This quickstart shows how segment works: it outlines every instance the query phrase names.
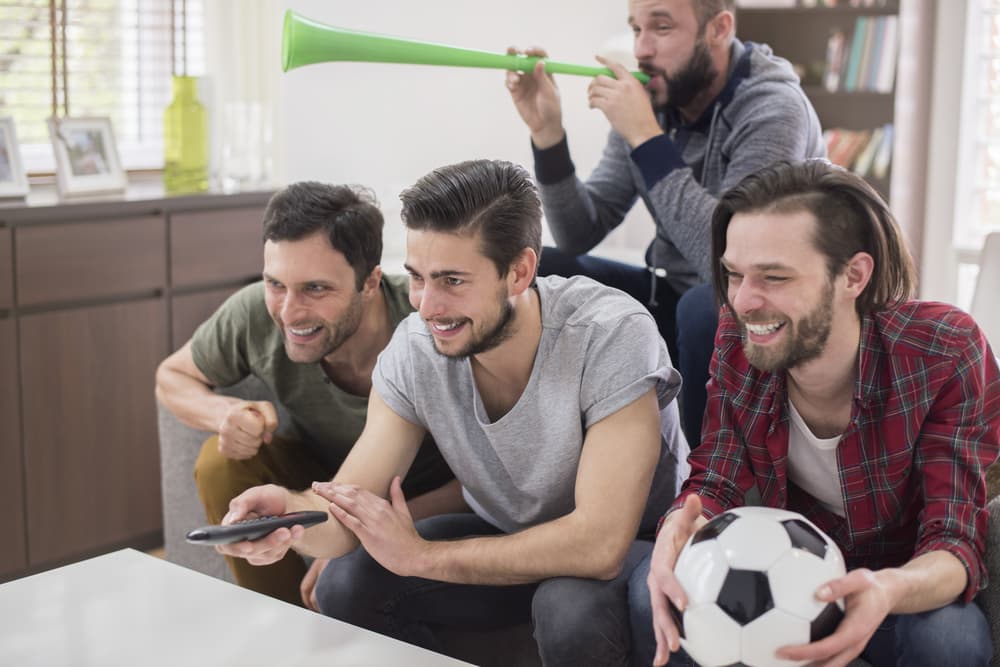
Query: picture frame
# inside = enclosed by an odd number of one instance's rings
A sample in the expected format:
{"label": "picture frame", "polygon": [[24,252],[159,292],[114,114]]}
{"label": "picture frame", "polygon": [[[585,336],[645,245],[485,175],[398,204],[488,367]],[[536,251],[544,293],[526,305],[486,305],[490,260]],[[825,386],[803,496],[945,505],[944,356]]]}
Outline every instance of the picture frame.
{"label": "picture frame", "polygon": [[115,141],[110,117],[67,117],[48,119],[48,126],[56,160],[56,173],[57,189],[61,195],[89,194],[119,192],[126,188],[127,178],[121,162]]}
{"label": "picture frame", "polygon": [[29,191],[29,185],[20,154],[19,146],[17,142],[14,121],[13,117],[0,117],[0,198],[25,197]]}

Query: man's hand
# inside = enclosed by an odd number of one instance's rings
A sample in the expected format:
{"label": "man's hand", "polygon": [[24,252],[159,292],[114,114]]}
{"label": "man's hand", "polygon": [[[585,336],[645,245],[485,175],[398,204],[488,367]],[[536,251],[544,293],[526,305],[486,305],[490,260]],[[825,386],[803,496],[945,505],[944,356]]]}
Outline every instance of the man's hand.
{"label": "man's hand", "polygon": [[635,77],[622,65],[597,55],[597,60],[614,72],[615,78],[601,74],[593,79],[588,88],[589,107],[601,110],[607,118],[613,129],[624,138],[631,148],[635,148],[651,138],[664,133],[656,119],[648,93]]}
{"label": "man's hand", "polygon": [[777,652],[778,658],[796,661],[807,661],[817,667],[843,667],[861,653],[876,630],[893,608],[892,595],[876,574],[867,569],[857,569],[838,579],[828,582],[817,591],[816,598],[830,603],[841,598],[845,598],[845,616],[834,633],[819,641],[803,645],[782,647]]}
{"label": "man's hand", "polygon": [[[263,538],[253,541],[244,541],[231,544],[219,545],[215,547],[219,553],[245,559],[253,565],[268,565],[282,559],[294,542],[303,536],[305,528],[299,524],[288,528],[279,528]],[[229,525],[245,519],[282,514],[288,512],[288,490],[274,485],[265,485],[248,489],[230,501],[229,511],[220,523]]]}
{"label": "man's hand", "polygon": [[315,492],[331,502],[330,511],[341,523],[355,534],[369,554],[386,569],[400,576],[419,576],[420,558],[428,543],[420,537],[416,530],[401,487],[400,476],[395,476],[390,486],[390,502],[356,485],[314,482],[312,487]]}
{"label": "man's hand", "polygon": [[668,611],[668,598],[678,610],[684,611],[687,602],[685,594],[674,574],[674,568],[679,554],[689,537],[695,532],[702,508],[699,496],[692,494],[686,497],[682,508],[670,514],[664,522],[658,535],[651,558],[650,571],[647,581],[650,592],[654,631],[657,646],[653,664],[658,666],[666,664],[671,653],[680,649],[679,633]]}
{"label": "man's hand", "polygon": [[317,612],[320,612],[316,595],[316,584],[320,575],[331,560],[318,558],[313,560],[311,565],[300,584],[300,593],[302,601],[307,608]]}
{"label": "man's hand", "polygon": [[[515,107],[530,131],[532,140],[537,148],[546,149],[560,142],[565,134],[562,124],[561,105],[559,93],[552,77],[545,73],[544,64],[540,59],[532,72],[507,71],[506,76],[506,84]],[[547,57],[546,51],[536,47],[523,52],[526,56],[543,58]],[[515,47],[509,47],[507,51],[508,55],[515,55],[519,53]]]}
{"label": "man's hand", "polygon": [[277,413],[272,403],[265,401],[241,401],[234,404],[226,413],[218,427],[218,448],[221,454],[230,459],[243,460],[255,456],[263,443],[270,443],[278,425]]}

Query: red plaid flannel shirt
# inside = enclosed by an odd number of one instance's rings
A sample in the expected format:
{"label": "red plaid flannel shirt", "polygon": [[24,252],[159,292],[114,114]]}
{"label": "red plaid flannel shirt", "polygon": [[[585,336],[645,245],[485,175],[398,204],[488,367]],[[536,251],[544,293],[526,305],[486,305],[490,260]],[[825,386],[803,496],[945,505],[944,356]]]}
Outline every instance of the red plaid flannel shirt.
{"label": "red plaid flannel shirt", "polygon": [[942,549],[956,556],[967,569],[966,602],[987,584],[984,557],[987,526],[985,468],[996,460],[1000,446],[1000,370],[984,335],[970,316],[946,304],[914,301],[865,317],[862,322],[858,374],[850,422],[837,449],[840,482],[847,518],[831,513],[787,478],[789,421],[784,373],[763,372],[751,366],[743,353],[740,329],[728,308],[723,310],[716,339],[702,442],[690,455],[691,474],[671,509],[679,508],[688,493],[699,493],[707,516],[745,504],[747,493],[756,486],[763,505],[799,511],[831,536],[843,552],[849,569],[896,567],[923,553]]}

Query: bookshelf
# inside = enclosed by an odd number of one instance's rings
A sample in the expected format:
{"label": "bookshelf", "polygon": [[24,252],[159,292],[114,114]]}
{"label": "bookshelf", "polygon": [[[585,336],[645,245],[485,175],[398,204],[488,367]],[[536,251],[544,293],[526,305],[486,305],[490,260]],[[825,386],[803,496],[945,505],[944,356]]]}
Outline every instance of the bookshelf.
{"label": "bookshelf", "polygon": [[895,101],[895,75],[897,64],[900,0],[816,0],[812,2],[797,0],[738,0],[736,14],[737,35],[743,40],[769,44],[777,55],[789,60],[800,74],[804,90],[812,102],[826,135],[831,159],[859,171],[888,201],[890,192]]}

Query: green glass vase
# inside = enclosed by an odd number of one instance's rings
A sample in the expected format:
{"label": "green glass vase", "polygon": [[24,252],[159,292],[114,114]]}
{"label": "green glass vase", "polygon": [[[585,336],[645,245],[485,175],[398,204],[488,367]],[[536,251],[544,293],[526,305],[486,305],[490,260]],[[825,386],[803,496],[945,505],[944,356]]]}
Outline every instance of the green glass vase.
{"label": "green glass vase", "polygon": [[164,188],[167,193],[193,193],[208,191],[208,141],[207,118],[205,108],[197,98],[197,77],[176,75],[172,77],[173,87],[173,99],[164,112]]}

